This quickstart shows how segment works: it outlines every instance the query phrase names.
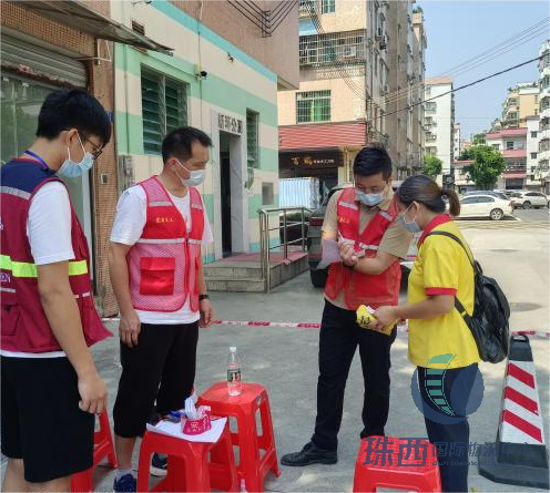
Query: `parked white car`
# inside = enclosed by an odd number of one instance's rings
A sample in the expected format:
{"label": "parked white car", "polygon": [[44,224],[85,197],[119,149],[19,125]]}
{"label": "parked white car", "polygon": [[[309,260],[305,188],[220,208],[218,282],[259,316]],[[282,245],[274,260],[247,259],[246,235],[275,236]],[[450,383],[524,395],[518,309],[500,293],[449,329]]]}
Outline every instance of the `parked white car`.
{"label": "parked white car", "polygon": [[489,195],[471,195],[460,198],[461,209],[460,216],[462,218],[474,217],[481,218],[489,217],[494,220],[500,220],[504,217],[513,215],[513,208],[511,200],[503,200],[497,197]]}
{"label": "parked white car", "polygon": [[511,199],[514,207],[520,207],[525,209],[546,207],[550,207],[550,204],[546,195],[538,192],[519,192],[512,195]]}

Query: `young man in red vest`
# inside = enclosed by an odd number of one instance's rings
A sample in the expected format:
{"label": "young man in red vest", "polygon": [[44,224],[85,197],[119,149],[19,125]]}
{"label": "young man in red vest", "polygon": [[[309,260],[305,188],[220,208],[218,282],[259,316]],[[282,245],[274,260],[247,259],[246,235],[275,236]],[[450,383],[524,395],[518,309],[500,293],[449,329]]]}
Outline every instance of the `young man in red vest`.
{"label": "young man in red vest", "polygon": [[[193,127],[183,127],[168,134],[162,143],[163,173],[126,190],[120,199],[111,237],[110,272],[121,315],[120,328],[122,373],[114,409],[115,437],[118,465],[114,491],[136,491],[136,481],[132,471],[132,455],[136,438],[142,435],[156,405],[157,414],[163,415],[182,408],[193,390],[199,324],[207,327],[212,321],[213,311],[207,294],[201,257],[201,245],[214,242],[202,198],[195,187],[203,183],[211,140],[205,133]],[[160,475],[166,473],[166,460],[156,454],[153,458],[153,471]]]}
{"label": "young man in red vest", "polygon": [[283,456],[281,463],[290,466],[304,466],[315,463],[332,464],[337,462],[337,435],[341,425],[345,387],[350,367],[358,345],[360,354],[365,385],[362,419],[364,426],[360,436],[383,435],[389,408],[390,376],[390,347],[395,338],[395,329],[391,336],[361,328],[356,323],[356,310],[362,304],[375,308],[386,305],[398,305],[401,275],[399,258],[405,258],[412,238],[397,219],[398,209],[393,199],[391,158],[382,146],[372,145],[361,150],[356,157],[354,164],[355,186],[334,194],[327,207],[322,238],[339,242],[342,262],[331,265],[325,291],[326,301],[320,334],[319,357],[319,372],[317,392],[317,415],[314,435],[301,451]]}
{"label": "young man in red vest", "polygon": [[47,97],[38,116],[37,140],[20,156],[3,165],[1,169],[1,362],[1,430],[2,452],[8,459],[2,491],[70,491],[71,476],[92,467],[93,451],[94,414],[100,414],[107,406],[107,392],[104,382],[99,376],[88,347],[111,335],[102,324],[93,302],[88,245],[65,185],[58,176],[77,177],[88,171],[111,137],[111,121],[101,105],[90,93],[78,90],[57,90]]}

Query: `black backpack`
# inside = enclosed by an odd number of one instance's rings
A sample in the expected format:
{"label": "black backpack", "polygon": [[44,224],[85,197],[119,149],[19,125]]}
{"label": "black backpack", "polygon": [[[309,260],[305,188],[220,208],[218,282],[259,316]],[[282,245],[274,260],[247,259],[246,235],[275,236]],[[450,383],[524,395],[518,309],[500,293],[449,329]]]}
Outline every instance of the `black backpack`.
{"label": "black backpack", "polygon": [[455,307],[461,315],[474,336],[481,359],[486,362],[499,363],[508,356],[509,346],[509,322],[510,310],[508,300],[495,280],[484,275],[480,265],[458,237],[450,233],[442,231],[433,231],[426,236],[439,235],[451,238],[462,246],[474,270],[475,293],[474,298],[474,309],[472,317],[468,314],[460,301],[455,296]]}

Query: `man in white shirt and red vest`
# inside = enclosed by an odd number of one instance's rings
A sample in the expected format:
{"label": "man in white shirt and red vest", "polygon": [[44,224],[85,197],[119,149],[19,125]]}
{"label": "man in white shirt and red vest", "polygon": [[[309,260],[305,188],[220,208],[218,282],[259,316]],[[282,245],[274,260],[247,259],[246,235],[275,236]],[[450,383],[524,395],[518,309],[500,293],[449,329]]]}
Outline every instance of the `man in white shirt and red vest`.
{"label": "man in white shirt and red vest", "polygon": [[359,327],[356,322],[356,309],[363,304],[375,309],[381,306],[398,304],[401,275],[399,258],[405,258],[411,241],[411,236],[397,220],[398,212],[392,189],[392,163],[387,151],[380,145],[373,144],[361,150],[354,161],[355,187],[346,188],[332,196],[328,204],[321,239],[339,241],[342,262],[331,265],[325,291],[326,300],[320,333],[319,352],[319,373],[317,391],[317,415],[314,435],[301,451],[282,456],[281,463],[288,466],[304,466],[312,464],[335,464],[337,460],[337,436],[341,425],[345,387],[350,367],[358,345],[360,354],[365,385],[362,418],[364,427],[360,434],[362,438],[375,435],[384,435],[389,408],[390,376],[390,348],[396,336],[395,328],[391,336]]}
{"label": "man in white shirt and red vest", "polygon": [[90,255],[86,238],[72,204],[68,190],[59,177],[78,177],[89,171],[111,136],[111,119],[98,101],[86,91],[63,89],[50,93],[39,111],[36,141],[20,156],[3,165],[1,169],[1,352],[1,432],[2,452],[8,459],[2,491],[70,491],[71,476],[90,468],[93,462],[94,414],[100,414],[107,406],[107,389],[96,368],[89,347],[111,335],[103,325],[94,305],[90,274]]}
{"label": "man in white shirt and red vest", "polygon": [[[111,250],[109,259],[111,279],[121,313],[120,328],[122,373],[113,414],[118,467],[113,491],[136,491],[136,481],[132,469],[132,455],[136,438],[142,434],[154,410],[162,416],[183,407],[185,399],[191,396],[194,382],[199,325],[209,326],[214,313],[207,294],[201,255],[202,245],[214,242],[203,200],[196,187],[203,182],[212,140],[203,131],[192,127],[181,127],[167,135],[162,143],[163,173],[126,190],[120,199],[111,236]],[[159,475],[166,474],[166,458],[154,454],[153,471]]]}

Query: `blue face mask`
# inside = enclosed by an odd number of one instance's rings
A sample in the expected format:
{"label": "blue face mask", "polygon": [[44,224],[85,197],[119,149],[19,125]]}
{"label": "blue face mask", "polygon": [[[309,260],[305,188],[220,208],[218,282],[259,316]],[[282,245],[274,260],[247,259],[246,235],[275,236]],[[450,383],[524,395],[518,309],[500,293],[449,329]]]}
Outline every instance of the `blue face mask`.
{"label": "blue face mask", "polygon": [[356,190],[357,198],[360,202],[369,207],[375,206],[379,204],[383,201],[385,197],[385,193],[383,192],[375,194],[367,194],[360,190]]}
{"label": "blue face mask", "polygon": [[68,155],[68,159],[64,161],[57,173],[62,176],[69,178],[73,178],[81,176],[89,171],[92,167],[94,160],[93,155],[85,150],[79,135],[78,136],[84,155],[81,161],[77,163],[71,159],[70,150],[71,149],[67,148]]}
{"label": "blue face mask", "polygon": [[407,210],[402,214],[399,217],[400,222],[401,222],[405,229],[411,233],[415,234],[421,232],[422,230],[416,221],[416,219],[414,219],[410,222],[406,220],[406,214],[408,210],[408,207]]}

